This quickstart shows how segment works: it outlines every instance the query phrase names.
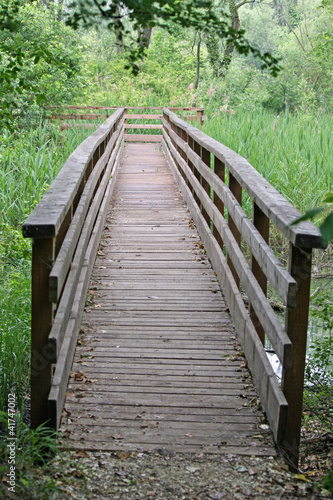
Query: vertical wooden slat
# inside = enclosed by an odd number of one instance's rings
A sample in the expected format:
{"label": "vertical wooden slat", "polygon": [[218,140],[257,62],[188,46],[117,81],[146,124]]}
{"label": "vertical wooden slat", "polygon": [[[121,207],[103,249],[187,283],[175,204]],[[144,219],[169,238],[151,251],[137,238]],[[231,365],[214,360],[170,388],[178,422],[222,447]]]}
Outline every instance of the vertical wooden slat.
{"label": "vertical wooden slat", "polygon": [[299,453],[301,420],[302,416],[302,408],[307,334],[310,293],[312,249],[297,248],[290,242],[289,261],[289,271],[296,281],[298,286],[296,301],[296,307],[287,309],[285,324],[286,331],[292,343],[293,350],[292,357],[292,366],[290,370],[283,369],[282,380],[282,389],[289,405],[286,431],[284,440],[282,444],[284,453],[286,454],[292,470],[297,470]]}
{"label": "vertical wooden slat", "polygon": [[[185,143],[188,143],[188,135],[185,130],[181,129],[181,137]],[[187,157],[186,153],[182,150],[181,151],[181,155],[183,159],[187,162]],[[187,185],[189,185],[189,183],[187,179],[185,174],[184,173],[183,177]]]}
{"label": "vertical wooden slat", "polygon": [[[263,237],[268,244],[269,238],[269,219],[262,211],[257,205],[257,204],[253,202],[253,222],[255,226]],[[266,276],[257,262],[252,255],[252,271],[256,279],[259,284],[265,295],[267,295],[267,280]],[[250,316],[253,323],[255,327],[259,337],[263,345],[265,344],[265,332],[262,327],[251,305],[250,306]]]}
{"label": "vertical wooden slat", "polygon": [[[193,148],[192,148],[197,155],[201,158],[201,146],[197,142],[193,140]],[[201,176],[198,172],[194,165],[193,166],[193,171],[195,176],[199,181],[201,184]],[[194,193],[194,198],[200,209],[201,211],[202,209],[202,204],[200,201],[199,197]]]}
{"label": "vertical wooden slat", "polygon": [[53,320],[53,305],[48,298],[48,286],[49,276],[55,257],[55,238],[48,238],[46,239],[33,239],[32,266],[32,311],[31,334],[31,427],[34,429],[48,420],[47,401],[48,396],[51,386],[52,366],[48,361],[47,341]]}
{"label": "vertical wooden slat", "polygon": [[[242,187],[232,174],[231,175],[229,171],[229,187],[231,191],[240,205],[242,205]],[[229,213],[228,215],[228,223],[229,227],[235,238],[238,245],[241,246],[241,235]],[[235,269],[229,256],[227,258],[228,264],[231,270],[238,288],[240,284],[240,280]]]}
{"label": "vertical wooden slat", "polygon": [[[209,169],[211,168],[211,152],[206,149],[202,147],[201,148],[201,158],[205,164],[206,164]],[[201,184],[209,197],[210,197],[210,193],[211,189],[210,190],[210,185],[201,175]],[[202,208],[202,213],[208,225],[210,226],[211,221],[209,216],[207,212]]]}
{"label": "vertical wooden slat", "polygon": [[197,119],[201,126],[202,126],[204,121],[203,120],[203,110],[197,110]]}
{"label": "vertical wooden slat", "polygon": [[[194,150],[194,142],[192,137],[190,136],[188,136],[188,144],[191,149]],[[188,158],[187,162],[192,172],[194,173],[194,166],[190,160]],[[189,186],[192,194],[194,195],[194,190],[191,183],[189,183]]]}
{"label": "vertical wooden slat", "polygon": [[[225,181],[225,166],[223,162],[218,158],[214,155],[214,172],[224,183]],[[214,191],[213,196],[213,200],[215,205],[223,216],[224,216],[224,204],[218,196],[217,196]],[[223,249],[223,241],[221,236],[214,225],[213,226],[213,234],[215,237],[220,247]]]}

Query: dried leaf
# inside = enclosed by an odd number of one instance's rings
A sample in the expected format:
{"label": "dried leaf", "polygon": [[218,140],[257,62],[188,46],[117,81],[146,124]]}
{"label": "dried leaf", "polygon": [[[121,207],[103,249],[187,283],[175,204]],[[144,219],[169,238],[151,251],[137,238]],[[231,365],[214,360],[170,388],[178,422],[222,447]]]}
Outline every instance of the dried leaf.
{"label": "dried leaf", "polygon": [[83,449],[80,449],[76,451],[75,455],[76,457],[80,457],[84,458],[89,457],[89,453],[88,455]]}
{"label": "dried leaf", "polygon": [[126,451],[122,451],[117,453],[117,457],[120,459],[127,459],[131,457],[131,453]]}
{"label": "dried leaf", "polygon": [[306,478],[304,474],[300,474],[295,477],[299,480],[309,483],[311,483],[311,481],[310,480]]}

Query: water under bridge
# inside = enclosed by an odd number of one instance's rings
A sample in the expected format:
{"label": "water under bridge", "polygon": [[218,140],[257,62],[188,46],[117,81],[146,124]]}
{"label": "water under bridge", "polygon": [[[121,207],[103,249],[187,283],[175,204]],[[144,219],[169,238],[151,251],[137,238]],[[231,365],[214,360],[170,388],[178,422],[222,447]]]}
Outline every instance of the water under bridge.
{"label": "water under bridge", "polygon": [[[48,420],[52,428],[64,430],[70,444],[81,449],[126,450],[146,450],[163,449],[191,452],[273,455],[277,446],[294,466],[298,459],[310,283],[312,248],[321,246],[320,232],[310,222],[289,226],[299,214],[245,159],[205,134],[167,108],[149,110],[119,108],[89,137],[70,156],[49,190],[22,227],[25,236],[33,239],[32,292],[31,417],[33,428]],[[274,226],[289,243],[289,264],[284,266],[269,245],[269,230]],[[277,380],[264,348],[267,340],[282,365],[282,380]],[[267,295],[268,289],[276,294],[285,307],[285,325],[281,324]],[[247,214],[241,204],[245,197],[252,205],[252,215]],[[202,118],[202,110],[196,108],[194,118]]]}

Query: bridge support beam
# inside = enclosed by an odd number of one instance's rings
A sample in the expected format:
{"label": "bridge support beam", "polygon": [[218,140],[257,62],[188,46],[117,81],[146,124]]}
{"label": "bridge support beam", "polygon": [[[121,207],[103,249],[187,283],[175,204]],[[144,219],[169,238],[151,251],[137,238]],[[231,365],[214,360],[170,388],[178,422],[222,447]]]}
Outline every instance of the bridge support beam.
{"label": "bridge support beam", "polygon": [[298,287],[296,303],[296,307],[287,309],[285,324],[286,331],[293,345],[292,361],[292,365],[290,369],[284,369],[282,377],[282,389],[288,403],[288,418],[284,441],[282,442],[283,452],[292,470],[296,471],[298,467],[299,450],[300,442],[300,433],[302,414],[303,393],[307,335],[308,319],[310,296],[311,269],[312,253],[311,249],[299,248],[290,243],[289,258],[289,271],[297,283]]}
{"label": "bridge support beam", "polygon": [[41,238],[33,240],[32,267],[32,311],[31,334],[31,428],[35,429],[40,425],[48,421],[48,413],[47,402],[52,380],[52,366],[48,360],[48,349],[47,344],[49,335],[53,321],[54,308],[53,303],[49,301],[49,289],[48,285],[50,272],[55,258],[55,238]]}

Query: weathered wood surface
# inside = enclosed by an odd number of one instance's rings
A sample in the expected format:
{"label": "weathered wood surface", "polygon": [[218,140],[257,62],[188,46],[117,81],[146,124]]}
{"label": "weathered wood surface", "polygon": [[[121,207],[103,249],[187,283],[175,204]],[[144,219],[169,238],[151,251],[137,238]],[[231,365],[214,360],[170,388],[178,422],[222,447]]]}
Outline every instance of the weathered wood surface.
{"label": "weathered wood surface", "polygon": [[263,212],[276,226],[295,246],[309,248],[322,248],[322,241],[320,231],[314,225],[307,221],[301,223],[296,226],[290,226],[291,222],[301,215],[298,210],[294,207],[267,181],[258,172],[246,159],[222,144],[195,128],[190,126],[165,107],[163,112],[168,116],[172,118],[172,122],[176,124],[179,128],[184,130],[201,146],[207,149],[225,165],[242,187]]}
{"label": "weathered wood surface", "polygon": [[217,281],[187,208],[157,144],[127,144],[93,273],[63,414],[62,428],[71,445],[80,449],[135,450],[165,448],[177,451],[271,455],[275,453],[271,438],[260,426],[264,417],[255,404],[256,396],[235,337],[235,331]]}
{"label": "weathered wood surface", "polygon": [[162,135],[154,134],[127,134],[123,137],[125,138],[125,142],[148,142],[146,143],[152,142],[161,142]]}

